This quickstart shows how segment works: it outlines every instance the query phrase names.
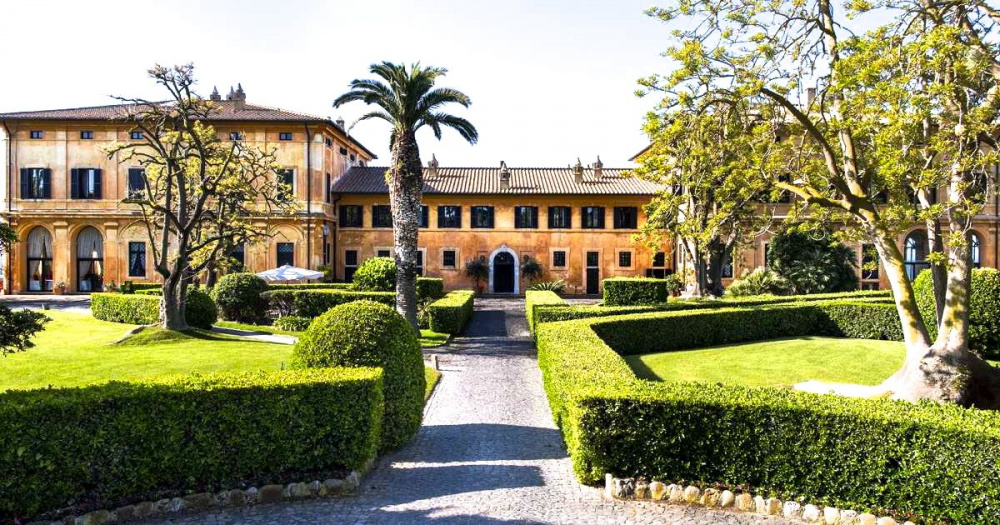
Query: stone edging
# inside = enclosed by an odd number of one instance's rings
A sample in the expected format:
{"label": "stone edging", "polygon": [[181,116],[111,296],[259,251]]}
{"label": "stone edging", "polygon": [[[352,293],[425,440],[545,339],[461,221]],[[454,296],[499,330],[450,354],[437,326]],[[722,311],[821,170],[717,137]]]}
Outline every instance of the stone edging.
{"label": "stone edging", "polygon": [[233,508],[286,501],[353,495],[357,492],[362,478],[372,466],[372,461],[368,461],[360,470],[352,471],[342,479],[315,480],[308,482],[295,482],[283,485],[277,484],[264,485],[258,488],[223,490],[216,493],[206,492],[154,501],[145,501],[109,510],[105,509],[95,510],[79,516],[70,515],[56,521],[34,521],[27,525],[98,525],[127,522],[152,518],[165,518],[185,512],[198,512],[212,509]]}
{"label": "stone edging", "polygon": [[[815,505],[764,497],[747,493],[736,494],[731,491],[708,488],[703,490],[693,485],[666,484],[658,481],[646,482],[645,478],[615,478],[610,474],[606,474],[603,496],[608,499],[619,500],[648,500],[666,503],[696,505],[708,508],[717,508],[799,520],[810,523],[877,525],[898,525],[897,521],[890,516],[878,517],[872,514],[831,507],[819,507]],[[902,525],[915,525],[911,522],[907,521]]]}

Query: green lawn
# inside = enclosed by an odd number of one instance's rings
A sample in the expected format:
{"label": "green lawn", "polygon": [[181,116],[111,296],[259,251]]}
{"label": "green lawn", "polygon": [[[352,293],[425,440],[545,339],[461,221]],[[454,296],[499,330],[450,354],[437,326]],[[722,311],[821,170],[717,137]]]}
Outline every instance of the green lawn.
{"label": "green lawn", "polygon": [[433,391],[441,376],[440,372],[430,367],[425,366],[425,379],[426,383],[425,394],[425,401],[429,398]]}
{"label": "green lawn", "polygon": [[438,333],[428,329],[422,329],[419,340],[422,347],[431,347],[440,346],[446,344],[450,338],[450,334]]}
{"label": "green lawn", "polygon": [[798,337],[694,350],[656,353],[625,357],[629,364],[639,377],[652,380],[673,381],[694,381],[752,386],[782,387],[813,379],[829,382],[875,385],[890,376],[902,363],[905,351],[902,342],[818,337]]}

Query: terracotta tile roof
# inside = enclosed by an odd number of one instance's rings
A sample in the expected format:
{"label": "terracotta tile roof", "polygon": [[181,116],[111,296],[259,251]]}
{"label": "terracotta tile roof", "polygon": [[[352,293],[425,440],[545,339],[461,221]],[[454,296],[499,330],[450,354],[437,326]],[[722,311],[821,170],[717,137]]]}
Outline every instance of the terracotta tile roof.
{"label": "terracotta tile roof", "polygon": [[[604,168],[601,177],[596,176],[593,169],[585,169],[582,183],[576,183],[572,168],[509,168],[510,184],[508,189],[501,190],[500,168],[452,168],[440,167],[436,176],[430,176],[428,168],[424,169],[423,193],[430,194],[587,194],[612,195],[653,195],[659,191],[660,185],[630,176],[627,169]],[[337,180],[330,191],[338,193],[363,194],[386,194],[388,190],[384,179],[385,167],[354,167]]]}
{"label": "terracotta tile roof", "polygon": [[[237,110],[234,101],[214,101],[218,109],[208,120],[223,122],[254,122],[327,123],[339,130],[338,126],[327,118],[288,110],[246,103],[243,109]],[[137,106],[129,104],[110,105],[52,110],[0,113],[0,120],[108,120],[125,116]],[[348,136],[349,140],[374,158],[377,157],[356,140]]]}

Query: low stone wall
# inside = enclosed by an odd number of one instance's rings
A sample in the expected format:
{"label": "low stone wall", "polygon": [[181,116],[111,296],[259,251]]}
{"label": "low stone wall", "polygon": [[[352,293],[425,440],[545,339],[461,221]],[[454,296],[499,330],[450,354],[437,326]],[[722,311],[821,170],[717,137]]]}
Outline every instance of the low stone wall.
{"label": "low stone wall", "polygon": [[216,493],[197,493],[179,497],[161,499],[157,501],[145,501],[109,510],[105,509],[92,511],[80,516],[69,515],[55,521],[35,521],[27,525],[98,525],[129,522],[154,518],[166,518],[187,512],[194,512],[316,498],[326,498],[356,494],[362,478],[370,467],[370,463],[361,470],[352,472],[342,479],[315,480],[307,482],[296,482],[285,485],[273,484],[243,489],[222,490]]}
{"label": "low stone wall", "polygon": [[[854,510],[825,507],[793,501],[785,501],[775,498],[766,498],[746,492],[736,493],[729,490],[720,490],[712,488],[702,489],[693,485],[666,484],[658,481],[647,482],[644,478],[615,478],[610,474],[606,474],[604,495],[606,499],[628,500],[648,500],[674,504],[686,504],[780,517],[800,520],[809,523],[877,525],[899,525],[895,519],[887,516],[879,517],[869,513],[860,513]],[[907,521],[902,525],[915,525],[911,522]]]}

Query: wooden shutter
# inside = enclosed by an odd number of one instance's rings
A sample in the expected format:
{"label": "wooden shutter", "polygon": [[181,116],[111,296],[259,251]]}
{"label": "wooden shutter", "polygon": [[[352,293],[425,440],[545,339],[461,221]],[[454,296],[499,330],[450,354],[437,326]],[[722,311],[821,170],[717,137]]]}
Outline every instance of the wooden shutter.
{"label": "wooden shutter", "polygon": [[80,197],[79,189],[80,185],[79,174],[79,170],[74,168],[75,169],[71,169],[71,199],[79,199]]}
{"label": "wooden shutter", "polygon": [[102,169],[93,169],[94,185],[94,199],[102,199]]}
{"label": "wooden shutter", "polygon": [[29,178],[30,176],[28,168],[20,168],[20,198],[25,199],[29,198],[30,192],[30,183]]}
{"label": "wooden shutter", "polygon": [[45,168],[43,171],[43,182],[44,186],[42,198],[48,199],[52,199],[51,173],[51,169]]}

